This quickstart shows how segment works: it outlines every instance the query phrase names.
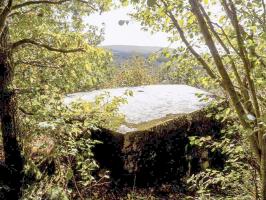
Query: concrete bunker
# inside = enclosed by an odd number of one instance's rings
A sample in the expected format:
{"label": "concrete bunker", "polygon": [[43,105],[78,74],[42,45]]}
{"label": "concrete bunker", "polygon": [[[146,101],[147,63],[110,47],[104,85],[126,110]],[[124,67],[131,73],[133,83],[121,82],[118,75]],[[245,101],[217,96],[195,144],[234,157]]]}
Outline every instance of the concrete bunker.
{"label": "concrete bunker", "polygon": [[[66,104],[79,99],[87,101],[92,101],[99,95],[108,92],[109,94],[108,98],[112,98],[116,96],[122,96],[126,91],[131,91],[133,96],[126,96],[128,103],[120,106],[118,111],[125,115],[125,122],[115,131],[111,131],[104,127],[92,132],[92,137],[102,142],[101,144],[97,144],[94,149],[95,158],[98,162],[101,168],[105,168],[111,171],[112,177],[116,179],[124,180],[128,183],[140,185],[151,185],[173,180],[179,180],[186,176],[199,171],[206,167],[223,168],[224,158],[219,151],[212,152],[209,148],[191,146],[189,140],[189,136],[210,136],[214,139],[219,139],[221,130],[224,127],[222,123],[213,118],[207,117],[208,106],[212,100],[211,94],[199,89],[185,85],[150,85],[145,86],[111,89],[107,89],[71,94],[66,99]],[[210,99],[206,101],[202,101],[198,96],[204,96]]]}

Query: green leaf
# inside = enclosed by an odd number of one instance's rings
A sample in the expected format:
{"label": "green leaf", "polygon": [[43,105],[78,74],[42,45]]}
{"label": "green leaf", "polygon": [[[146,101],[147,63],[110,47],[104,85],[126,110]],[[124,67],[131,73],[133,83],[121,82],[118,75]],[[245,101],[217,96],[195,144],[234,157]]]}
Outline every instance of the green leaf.
{"label": "green leaf", "polygon": [[185,20],[181,19],[179,20],[178,21],[179,25],[182,27],[184,25],[184,21]]}
{"label": "green leaf", "polygon": [[73,175],[73,170],[72,169],[68,169],[66,176],[67,180],[71,180],[74,174]]}

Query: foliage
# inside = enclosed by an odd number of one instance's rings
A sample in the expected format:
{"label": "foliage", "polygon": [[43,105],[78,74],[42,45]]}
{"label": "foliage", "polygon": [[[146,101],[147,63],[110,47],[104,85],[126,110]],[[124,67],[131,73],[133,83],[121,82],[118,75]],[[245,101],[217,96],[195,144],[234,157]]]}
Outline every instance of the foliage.
{"label": "foliage", "polygon": [[138,57],[134,57],[126,61],[119,66],[116,66],[116,67],[113,72],[108,76],[110,76],[110,80],[106,82],[107,83],[102,86],[107,88],[112,87],[119,87],[132,86],[136,86],[154,84],[158,83],[158,74],[154,68],[158,68],[155,64],[151,63],[147,60],[144,58]]}
{"label": "foliage", "polygon": [[[32,120],[28,120],[29,124],[25,123],[25,125],[30,125],[34,134],[30,133],[29,137],[24,141],[26,150],[25,153],[28,163],[25,167],[28,176],[33,176],[36,180],[34,184],[27,187],[24,191],[24,195],[23,199],[42,199],[47,195],[51,195],[50,199],[57,194],[65,194],[64,199],[68,197],[75,198],[80,195],[86,193],[86,189],[89,185],[94,184],[95,179],[92,175],[93,170],[97,169],[97,164],[93,158],[92,148],[97,141],[90,140],[90,131],[99,127],[105,127],[111,129],[115,129],[120,125],[123,120],[123,116],[116,112],[119,105],[125,102],[124,98],[116,98],[110,102],[105,102],[103,95],[94,102],[76,102],[67,106],[63,104],[55,106],[51,114],[54,118],[49,121],[39,123],[35,125],[31,124]],[[53,170],[51,163],[55,165],[55,171],[49,176],[49,170]],[[48,142],[53,145],[47,145]],[[41,167],[45,164],[45,168]]]}
{"label": "foliage", "polygon": [[[112,4],[111,0],[82,1],[84,0],[42,1],[8,0],[0,2],[0,28],[1,40],[8,27],[8,41],[1,41],[1,52],[8,52],[12,57],[6,62],[1,58],[1,67],[9,63],[13,64],[9,71],[14,72],[14,77],[5,77],[8,84],[4,87],[17,95],[17,120],[13,123],[19,123],[20,131],[19,139],[23,147],[23,153],[26,159],[25,171],[29,180],[25,181],[23,199],[54,199],[83,198],[84,192],[94,181],[91,171],[97,167],[90,148],[97,142],[90,139],[90,130],[104,125],[114,130],[123,121],[123,117],[117,113],[117,107],[126,101],[121,97],[105,103],[102,97],[91,103],[78,102],[70,108],[63,103],[64,96],[69,93],[93,89],[100,86],[109,87],[133,86],[158,83],[163,80],[169,80],[173,83],[183,83],[214,90],[218,94],[226,93],[222,97],[230,100],[232,106],[217,118],[233,118],[231,126],[226,129],[222,143],[218,143],[208,138],[191,138],[194,145],[206,145],[212,149],[220,148],[228,158],[226,166],[223,171],[207,170],[191,177],[189,183],[197,190],[198,196],[211,195],[216,191],[230,199],[236,196],[243,198],[258,197],[258,173],[263,179],[261,193],[266,199],[266,171],[266,149],[263,141],[266,121],[265,106],[265,42],[266,35],[265,2],[256,0],[246,1],[223,0],[199,1],[193,0],[181,1],[165,0],[131,1],[136,10],[132,16],[153,32],[162,31],[171,34],[170,41],[180,43],[173,55],[166,56],[171,60],[161,70],[159,76],[155,65],[148,62],[141,58],[134,58],[113,71],[109,70],[112,59],[110,53],[96,46],[103,40],[103,30],[85,23],[84,17],[95,12],[107,11]],[[252,155],[247,147],[249,142],[256,156]],[[126,5],[129,0],[121,0]],[[1,95],[5,96],[5,91],[1,91]]]}
{"label": "foliage", "polygon": [[[51,198],[56,198],[62,189],[68,196],[67,185],[73,174],[83,178],[79,180],[84,184],[92,181],[91,170],[97,166],[92,157],[91,148],[95,142],[88,139],[88,130],[83,130],[86,126],[90,127],[105,121],[112,123],[114,128],[122,117],[115,118],[114,107],[118,105],[119,99],[105,106],[103,110],[96,112],[99,116],[90,122],[84,121],[85,124],[75,120],[70,123],[65,122],[72,115],[77,115],[82,110],[70,111],[61,104],[65,94],[82,90],[89,90],[93,88],[103,80],[103,76],[111,59],[111,54],[96,46],[103,40],[103,29],[88,25],[83,18],[95,12],[100,12],[108,10],[112,4],[111,0],[97,1],[64,0],[52,1],[9,1],[1,1],[0,27],[1,41],[1,51],[7,51],[10,56],[8,61],[1,59],[1,70],[5,69],[6,63],[10,63],[8,71],[12,72],[9,77],[2,77],[6,84],[4,87],[16,94],[17,106],[17,119],[13,121],[14,127],[19,127],[20,134],[16,136],[23,148],[26,164],[24,170],[30,180],[25,177],[24,184],[30,184],[34,180],[39,180],[32,185],[26,186],[25,198],[34,199],[41,198],[46,193],[50,193]],[[95,108],[90,110],[91,105],[84,105],[82,114],[96,111],[100,107],[95,104]],[[56,174],[51,177],[47,176],[47,172],[56,170]],[[71,157],[76,166],[67,162]],[[16,110],[16,106],[14,103],[10,109]],[[87,137],[79,138],[82,133]],[[108,118],[112,116],[117,121]],[[3,33],[8,36],[2,38]]]}
{"label": "foliage", "polygon": [[[191,190],[196,192],[196,197],[200,199],[251,199],[258,196],[259,189],[259,176],[256,170],[257,167],[254,159],[250,153],[250,149],[248,148],[248,142],[244,136],[243,129],[242,129],[236,119],[236,116],[229,107],[222,110],[217,114],[213,113],[209,113],[209,117],[213,116],[218,120],[227,122],[227,125],[221,133],[223,135],[221,139],[217,141],[210,137],[190,137],[190,143],[196,146],[208,148],[213,152],[219,150],[226,158],[226,162],[224,168],[221,170],[217,170],[209,168],[197,174],[193,174],[187,181],[188,184]],[[213,106],[220,108],[215,103]]]}
{"label": "foliage", "polygon": [[216,89],[215,84],[210,84],[213,82],[212,81],[206,74],[194,59],[191,59],[191,56],[186,52],[183,51],[185,50],[181,48],[179,49],[174,51],[174,52],[169,60],[160,66],[159,75],[161,81],[173,84],[184,84],[200,88],[208,89],[210,91]]}
{"label": "foliage", "polygon": [[130,2],[135,6],[135,12],[131,15],[141,22],[143,26],[149,29],[153,32],[162,31],[170,34],[170,41],[175,42],[182,41],[178,48],[184,48],[192,57],[192,63],[197,62],[205,71],[209,78],[207,81],[212,80],[211,84],[219,90],[224,92],[223,96],[229,99],[232,110],[241,124],[244,139],[249,141],[253,155],[259,167],[261,182],[261,189],[262,199],[266,199],[266,150],[264,121],[265,111],[265,87],[261,87],[265,78],[262,71],[265,67],[265,52],[263,49],[265,45],[265,26],[266,22],[265,17],[266,11],[265,6],[265,2],[256,0],[248,1],[221,0],[203,1],[192,0],[182,1],[162,0],[146,1],[131,0]]}

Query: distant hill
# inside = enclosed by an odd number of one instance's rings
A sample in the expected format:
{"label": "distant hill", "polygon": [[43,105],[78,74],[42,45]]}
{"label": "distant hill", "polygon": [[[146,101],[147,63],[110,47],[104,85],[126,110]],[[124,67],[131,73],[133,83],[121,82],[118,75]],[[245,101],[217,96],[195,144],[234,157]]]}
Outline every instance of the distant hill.
{"label": "distant hill", "polygon": [[163,47],[143,46],[138,46],[120,45],[112,45],[108,46],[101,46],[104,48],[111,51],[113,53],[114,57],[114,58],[117,62],[121,62],[130,58],[134,56],[141,56],[146,58],[150,55],[154,53],[160,53],[158,52],[162,51]]}

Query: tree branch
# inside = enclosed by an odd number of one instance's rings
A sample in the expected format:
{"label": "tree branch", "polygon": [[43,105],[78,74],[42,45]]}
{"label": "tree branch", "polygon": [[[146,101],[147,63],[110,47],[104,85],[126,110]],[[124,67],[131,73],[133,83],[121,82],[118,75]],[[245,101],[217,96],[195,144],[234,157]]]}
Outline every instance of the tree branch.
{"label": "tree branch", "polygon": [[68,49],[60,48],[56,48],[49,45],[40,43],[31,39],[23,39],[13,43],[11,47],[12,49],[13,50],[23,45],[28,45],[26,44],[34,45],[38,47],[44,48],[50,51],[53,51],[63,53],[69,53],[82,52],[86,51],[82,48]]}
{"label": "tree branch", "polygon": [[[175,17],[171,11],[167,10],[166,11],[166,13],[170,19],[171,19],[179,34],[182,40],[185,44],[186,46],[189,50],[195,57],[198,61],[203,67],[206,71],[209,76],[213,79],[215,80],[217,79],[216,75],[212,72],[211,68],[205,61],[196,51],[190,44],[186,38],[184,33],[178,22]],[[167,3],[162,0],[163,5],[164,3],[165,8],[167,9]]]}
{"label": "tree branch", "polygon": [[63,67],[64,65],[59,66],[55,66],[55,64],[53,63],[38,61],[39,60],[25,61],[21,60],[21,61],[14,63],[14,65],[25,65],[37,67],[42,68],[52,68],[59,69]]}
{"label": "tree branch", "polygon": [[257,12],[253,9],[251,10],[247,5],[246,8],[248,11],[247,11],[243,8],[241,8],[241,12],[245,13],[246,14],[252,19],[256,20],[257,23],[257,20],[260,24],[263,30],[266,31],[265,22],[264,23],[264,18],[262,19],[258,16]]}
{"label": "tree branch", "polygon": [[198,0],[189,0],[189,2],[191,6],[192,12],[195,16],[197,19],[199,26],[201,32],[205,40],[207,47],[208,47],[213,58],[216,66],[222,78],[222,82],[226,91],[227,91],[230,97],[235,108],[242,125],[246,128],[248,128],[251,126],[246,122],[245,117],[245,111],[239,99],[232,82],[226,70],[219,53],[215,44],[213,40],[210,32],[202,13],[200,10],[200,4]]}
{"label": "tree branch", "polygon": [[236,8],[231,0],[229,0],[229,4],[227,1],[228,0],[222,0],[222,5],[224,8],[235,30],[237,36],[237,40],[240,56],[243,61],[244,65],[244,69],[246,74],[246,77],[250,91],[255,113],[257,118],[261,117],[260,116],[260,108],[257,97],[256,92],[256,91],[253,80],[252,81],[251,74],[252,64],[248,58],[247,53],[247,51],[244,45],[242,34],[240,34],[244,32],[244,30],[241,31],[241,27],[238,20]]}
{"label": "tree branch", "polygon": [[31,12],[36,10],[37,9],[33,7],[33,8],[25,10],[25,11],[18,10],[11,12],[13,11],[10,12],[8,16],[9,18],[13,17],[17,15],[23,15]]}
{"label": "tree branch", "polygon": [[241,93],[243,94],[238,94],[243,97],[244,102],[242,102],[247,111],[250,112],[254,113],[254,111],[252,109],[252,105],[249,99],[248,92],[248,90],[244,87],[244,83],[242,81],[236,66],[235,63],[232,58],[230,50],[225,44],[218,34],[213,25],[210,18],[204,8],[201,4],[199,4],[200,8],[201,11],[204,17],[205,18],[210,29],[213,34],[223,48],[229,58],[230,64],[236,78],[238,84],[241,90]]}
{"label": "tree branch", "polygon": [[[207,45],[212,55],[216,66],[223,80],[224,86],[230,97],[232,101],[234,107],[238,116],[240,121],[244,128],[249,129],[253,127],[246,121],[245,116],[245,111],[241,103],[238,99],[238,96],[233,84],[225,68],[223,63],[216,46],[213,40],[207,24],[199,7],[200,7],[200,2],[197,0],[189,0],[192,9],[192,13],[196,16],[199,26],[200,30],[203,35]],[[256,131],[249,136],[250,143],[255,154],[258,162],[259,164],[261,156],[261,152],[258,145],[259,143]]]}
{"label": "tree branch", "polygon": [[[62,4],[66,2],[70,2],[72,0],[56,0],[58,1],[50,0],[41,0],[37,1],[37,0],[35,1],[30,1],[19,4],[12,6],[11,10],[15,10],[29,6],[41,4],[47,4],[58,5]],[[98,10],[90,4],[90,2],[83,0],[75,0],[78,1],[81,3],[84,3],[85,4],[93,10],[96,11]]]}
{"label": "tree branch", "polygon": [[219,23],[212,22],[212,24],[214,24],[216,26],[222,31],[222,35],[225,36],[226,39],[231,48],[235,51],[236,54],[240,56],[239,52],[238,51],[234,46],[231,41],[230,39],[223,28],[223,27],[218,24]]}
{"label": "tree branch", "polygon": [[266,24],[266,6],[264,0],[261,0],[263,8],[263,17],[264,27]]}
{"label": "tree branch", "polygon": [[0,35],[2,35],[3,30],[4,30],[7,18],[9,13],[10,13],[13,1],[14,0],[9,0],[6,6],[3,10],[1,14],[0,15]]}
{"label": "tree branch", "polygon": [[90,2],[83,0],[77,0],[80,2],[85,4],[91,8],[92,10],[97,11],[98,11],[96,8],[91,5],[90,6]]}
{"label": "tree branch", "polygon": [[34,115],[34,113],[27,111],[23,108],[22,107],[18,107],[18,108],[23,114],[28,115],[32,115],[30,116]]}
{"label": "tree branch", "polygon": [[19,4],[12,6],[11,10],[14,10],[22,8],[28,6],[40,4],[52,4],[56,5],[65,3],[66,2],[71,0],[57,0],[59,1],[50,0],[52,1],[48,0],[40,0],[38,1],[29,1]]}

